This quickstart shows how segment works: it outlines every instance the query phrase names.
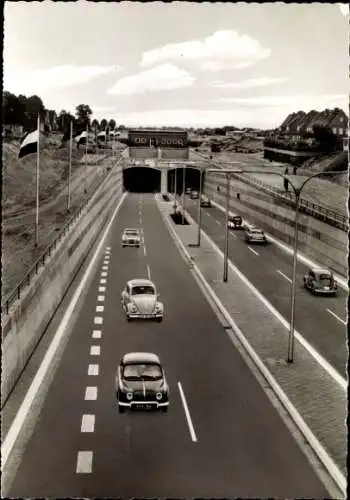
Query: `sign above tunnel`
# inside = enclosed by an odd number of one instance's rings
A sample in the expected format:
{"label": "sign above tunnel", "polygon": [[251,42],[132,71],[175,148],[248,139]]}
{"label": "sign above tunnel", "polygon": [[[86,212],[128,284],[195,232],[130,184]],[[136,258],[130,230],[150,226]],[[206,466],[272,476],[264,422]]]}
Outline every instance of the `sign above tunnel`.
{"label": "sign above tunnel", "polygon": [[149,130],[129,130],[128,135],[128,143],[129,147],[140,147],[147,148],[152,147],[166,149],[179,149],[188,148],[188,133],[184,131]]}

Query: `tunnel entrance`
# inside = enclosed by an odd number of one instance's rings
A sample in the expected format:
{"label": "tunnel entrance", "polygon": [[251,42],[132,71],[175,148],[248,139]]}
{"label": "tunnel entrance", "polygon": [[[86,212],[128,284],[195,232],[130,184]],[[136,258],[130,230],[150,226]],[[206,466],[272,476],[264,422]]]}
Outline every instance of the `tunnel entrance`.
{"label": "tunnel entrance", "polygon": [[161,172],[157,170],[150,167],[131,167],[123,170],[123,185],[124,189],[130,192],[143,193],[147,193],[160,192],[161,180]]}
{"label": "tunnel entrance", "polygon": [[199,191],[200,185],[200,170],[189,167],[186,167],[186,169],[182,168],[178,168],[169,170],[168,175],[168,179],[167,186],[168,192],[174,193],[175,187],[175,177],[176,179],[176,188],[177,194],[181,194],[183,189],[183,182],[184,170],[185,172],[185,191],[187,187],[188,188]]}

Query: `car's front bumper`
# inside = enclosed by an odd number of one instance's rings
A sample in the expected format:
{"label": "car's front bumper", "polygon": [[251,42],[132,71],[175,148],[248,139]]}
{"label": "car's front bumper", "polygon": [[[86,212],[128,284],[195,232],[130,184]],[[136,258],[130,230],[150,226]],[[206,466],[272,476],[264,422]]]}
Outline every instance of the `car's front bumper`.
{"label": "car's front bumper", "polygon": [[256,243],[265,244],[267,243],[267,239],[256,239],[250,238],[246,240],[250,243]]}
{"label": "car's front bumper", "polygon": [[133,242],[127,241],[122,241],[122,245],[125,246],[135,246],[139,247],[140,245],[140,241]]}
{"label": "car's front bumper", "polygon": [[127,312],[128,317],[132,319],[153,319],[162,318],[163,316],[163,312],[157,313],[145,314],[137,313],[133,313],[129,312],[128,314]]}
{"label": "car's front bumper", "polygon": [[164,407],[169,406],[169,401],[163,402],[159,402],[156,400],[144,401],[140,400],[142,401],[138,401],[124,402],[118,401],[119,406],[128,407],[132,409],[150,409],[154,408],[155,409]]}
{"label": "car's front bumper", "polygon": [[338,289],[332,289],[328,290],[317,288],[313,290],[314,292],[314,293],[322,295],[332,295],[336,294],[337,290]]}

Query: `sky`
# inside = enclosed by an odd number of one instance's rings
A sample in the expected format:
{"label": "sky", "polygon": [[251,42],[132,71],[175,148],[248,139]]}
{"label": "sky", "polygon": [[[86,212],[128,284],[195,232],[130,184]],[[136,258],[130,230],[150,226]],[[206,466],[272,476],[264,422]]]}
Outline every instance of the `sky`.
{"label": "sky", "polygon": [[267,129],[278,127],[290,112],[339,107],[349,113],[349,93],[348,58],[349,6],[345,4],[224,3],[160,2],[140,3],[135,1],[114,3],[80,1],[74,2],[45,2],[6,2],[4,10],[4,90],[28,96],[35,94],[41,97],[46,108],[74,113],[77,105],[88,104],[93,112],[92,118],[114,119],[127,127],[177,126],[196,127],[229,125]]}

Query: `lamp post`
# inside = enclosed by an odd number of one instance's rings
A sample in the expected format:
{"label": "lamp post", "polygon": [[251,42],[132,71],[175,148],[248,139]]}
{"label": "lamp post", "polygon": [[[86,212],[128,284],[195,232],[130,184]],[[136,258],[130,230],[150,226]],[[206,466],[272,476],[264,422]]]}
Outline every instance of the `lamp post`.
{"label": "lamp post", "polygon": [[294,346],[295,324],[296,296],[296,275],[297,263],[298,241],[298,233],[299,211],[301,193],[304,187],[311,179],[322,176],[331,175],[341,175],[348,174],[348,170],[335,172],[318,172],[306,178],[299,187],[296,187],[287,176],[276,172],[256,171],[244,172],[246,173],[260,173],[276,175],[288,180],[289,184],[291,185],[295,195],[296,203],[294,226],[293,262],[292,275],[291,302],[291,316],[288,343],[287,363],[294,363]]}
{"label": "lamp post", "polygon": [[201,201],[202,197],[203,181],[203,176],[204,170],[200,168],[200,179],[199,190],[198,209],[198,214],[197,233],[197,246],[200,247],[201,239]]}
{"label": "lamp post", "polygon": [[242,173],[243,171],[239,169],[208,169],[207,172],[210,173],[217,173],[225,175],[226,179],[226,201],[225,218],[226,222],[225,235],[224,262],[223,277],[223,282],[228,282],[228,260],[229,238],[229,230],[228,226],[229,216],[229,210],[230,188],[230,182],[231,176],[238,173]]}
{"label": "lamp post", "polygon": [[177,168],[175,167],[174,171],[175,177],[175,181],[174,198],[174,207],[175,213],[176,215],[177,203]]}
{"label": "lamp post", "polygon": [[184,220],[185,202],[185,183],[186,169],[186,165],[185,163],[183,170],[183,185],[182,190],[183,188],[182,199],[182,225],[184,225]]}

